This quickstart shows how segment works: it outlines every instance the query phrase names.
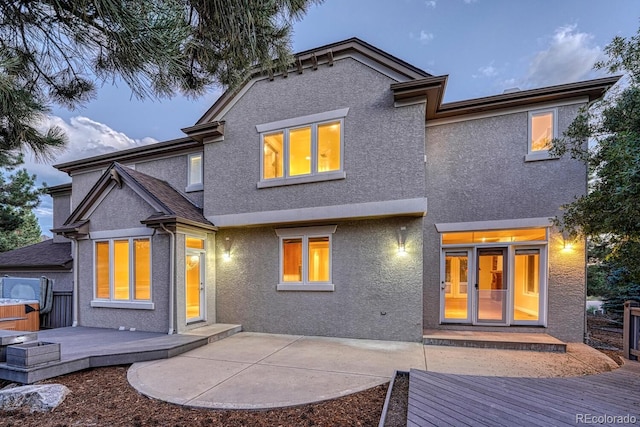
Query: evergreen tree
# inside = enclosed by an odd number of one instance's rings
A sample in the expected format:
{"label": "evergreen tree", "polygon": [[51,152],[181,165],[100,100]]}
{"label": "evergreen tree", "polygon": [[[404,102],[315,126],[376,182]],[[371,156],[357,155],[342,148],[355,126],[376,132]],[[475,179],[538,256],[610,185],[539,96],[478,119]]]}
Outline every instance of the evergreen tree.
{"label": "evergreen tree", "polygon": [[554,143],[556,152],[561,155],[567,153],[586,162],[594,176],[588,194],[565,206],[564,214],[559,223],[572,235],[584,235],[600,242],[605,242],[606,256],[599,256],[600,269],[590,268],[606,276],[607,289],[603,292],[608,300],[618,305],[626,299],[640,299],[640,219],[640,29],[637,34],[629,38],[617,37],[604,49],[610,59],[595,66],[613,72],[625,71],[628,79],[628,86],[582,111],[561,139]]}

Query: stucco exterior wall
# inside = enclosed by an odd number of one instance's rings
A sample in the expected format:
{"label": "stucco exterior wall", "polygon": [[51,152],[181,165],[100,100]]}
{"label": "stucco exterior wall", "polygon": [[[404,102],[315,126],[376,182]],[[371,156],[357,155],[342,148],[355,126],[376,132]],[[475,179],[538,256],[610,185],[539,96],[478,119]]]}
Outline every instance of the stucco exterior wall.
{"label": "stucco exterior wall", "polygon": [[104,172],[103,169],[98,170],[83,172],[72,175],[72,187],[71,210],[73,211],[82,201]]}
{"label": "stucco exterior wall", "polygon": [[[71,194],[65,194],[63,195],[57,195],[52,197],[53,209],[53,228],[60,227],[67,219],[71,212]],[[68,242],[69,240],[63,236],[55,234],[53,236],[54,242]]]}
{"label": "stucco exterior wall", "polygon": [[[393,80],[361,63],[349,58],[335,61],[333,68],[325,65],[315,70],[305,70],[303,74],[292,73],[285,79],[281,77],[257,81],[222,118],[226,122],[224,141],[205,144],[205,216],[323,206],[424,197],[424,103],[395,109],[390,86]],[[256,188],[260,178],[261,144],[256,125],[339,109],[348,107],[349,111],[344,120],[344,169],[347,179],[270,188]]]}
{"label": "stucco exterior wall", "polygon": [[[218,259],[223,254],[225,237],[229,237],[231,242],[231,261],[219,261],[217,271],[217,321],[224,323],[240,323],[246,331],[391,340],[418,341],[422,338],[421,316],[422,312],[422,218],[393,218],[387,219],[339,222],[332,238],[332,278],[336,290],[331,292],[277,291],[279,268],[279,241],[273,227],[220,230],[216,236],[217,246],[216,255]],[[407,227],[407,255],[403,257],[397,254],[397,233],[401,226]]]}
{"label": "stucco exterior wall", "polygon": [[[528,112],[524,111],[510,114],[427,127],[426,138],[426,194],[429,202],[424,231],[424,323],[426,328],[439,328],[440,273],[439,269],[440,255],[439,235],[433,224],[444,223],[542,217],[554,217],[561,213],[560,207],[586,192],[586,165],[568,157],[532,162],[523,161],[527,152]],[[548,332],[561,339],[582,342],[584,330],[584,292],[585,286],[584,247],[577,245],[571,257],[559,252],[558,240],[563,237],[553,230],[549,241]],[[560,135],[569,125],[577,113],[580,105],[558,106],[558,126]]]}
{"label": "stucco exterior wall", "polygon": [[135,170],[167,182],[174,188],[182,193],[200,207],[203,203],[203,191],[199,191],[185,192],[188,181],[188,154],[184,154],[175,156],[135,163]]}
{"label": "stucco exterior wall", "polygon": [[[94,246],[93,240],[79,240],[78,278],[79,282],[79,326],[114,328],[124,327],[145,331],[168,332],[169,293],[169,255],[170,241],[168,235],[157,233],[151,239],[152,276],[152,300],[156,306],[151,310],[91,307],[94,291],[94,273],[93,268]],[[90,232],[143,227],[139,221],[149,216],[154,210],[143,201],[126,185],[120,189],[116,188],[112,189],[89,218]]]}

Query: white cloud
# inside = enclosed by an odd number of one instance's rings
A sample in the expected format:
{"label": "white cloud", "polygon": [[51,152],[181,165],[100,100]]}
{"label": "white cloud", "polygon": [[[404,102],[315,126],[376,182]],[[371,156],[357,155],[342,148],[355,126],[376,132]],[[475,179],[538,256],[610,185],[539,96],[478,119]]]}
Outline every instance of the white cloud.
{"label": "white cloud", "polygon": [[66,174],[55,169],[51,165],[104,154],[115,151],[158,142],[154,139],[149,137],[138,139],[134,139],[121,132],[116,131],[105,124],[97,122],[86,117],[80,116],[73,117],[67,122],[58,116],[48,116],[41,123],[39,127],[45,129],[54,126],[61,128],[67,136],[68,143],[63,152],[59,154],[48,164],[37,162],[28,153],[25,157],[25,166],[30,172],[36,174],[39,182],[45,181],[49,185],[56,185],[71,180]]}
{"label": "white cloud", "polygon": [[528,87],[536,87],[567,83],[587,79],[592,72],[593,64],[603,56],[601,47],[592,45],[593,36],[589,34],[578,31],[575,25],[559,27],[555,32],[548,47],[536,53],[531,62],[523,86]]}
{"label": "white cloud", "polygon": [[490,77],[494,77],[498,75],[499,74],[498,69],[494,67],[493,62],[491,64],[478,68],[478,74],[473,74],[472,77],[475,78]]}
{"label": "white cloud", "polygon": [[433,33],[428,33],[421,29],[419,37],[420,42],[425,43],[427,43],[434,39],[434,37]]}
{"label": "white cloud", "polygon": [[425,5],[428,7],[435,8],[437,3],[436,0],[427,0],[426,2],[425,0]]}

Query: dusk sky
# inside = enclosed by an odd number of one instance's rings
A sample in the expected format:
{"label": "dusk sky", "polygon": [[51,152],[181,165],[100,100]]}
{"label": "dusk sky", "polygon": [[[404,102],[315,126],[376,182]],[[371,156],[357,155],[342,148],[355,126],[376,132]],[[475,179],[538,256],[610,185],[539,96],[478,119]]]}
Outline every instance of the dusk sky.
{"label": "dusk sky", "polygon": [[[511,88],[527,89],[590,79],[605,75],[592,71],[593,63],[603,58],[603,48],[616,36],[629,37],[635,35],[640,24],[640,0],[528,0],[403,0],[387,1],[365,0],[328,0],[311,10],[295,27],[293,38],[294,53],[353,37],[357,37],[399,58],[432,74],[449,76],[444,101],[448,102],[497,94]],[[194,124],[222,92],[216,89],[198,100],[179,98],[159,101],[134,99],[126,84],[101,86],[96,100],[81,108],[71,111],[55,107],[47,122],[63,127],[69,138],[69,147],[52,164],[101,154],[113,151],[184,136],[180,129]],[[32,163],[28,154],[26,168],[50,186],[70,182],[70,177],[48,165]],[[52,206],[50,197],[45,197],[37,211],[43,233],[50,235]]]}

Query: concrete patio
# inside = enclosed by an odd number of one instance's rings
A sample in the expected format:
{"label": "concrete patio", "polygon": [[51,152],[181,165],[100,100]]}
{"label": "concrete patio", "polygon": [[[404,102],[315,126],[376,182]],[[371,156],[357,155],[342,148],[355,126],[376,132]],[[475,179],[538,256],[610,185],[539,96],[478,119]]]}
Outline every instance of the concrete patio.
{"label": "concrete patio", "polygon": [[151,397],[187,406],[230,409],[259,409],[299,405],[338,397],[388,382],[396,370],[407,371],[413,368],[431,372],[499,376],[542,377],[561,377],[594,374],[618,368],[613,361],[598,351],[582,344],[567,344],[567,353],[537,352],[533,351],[427,346],[417,343],[266,334],[243,332],[166,360],[149,361],[132,365],[128,373],[129,382],[141,393]]}

